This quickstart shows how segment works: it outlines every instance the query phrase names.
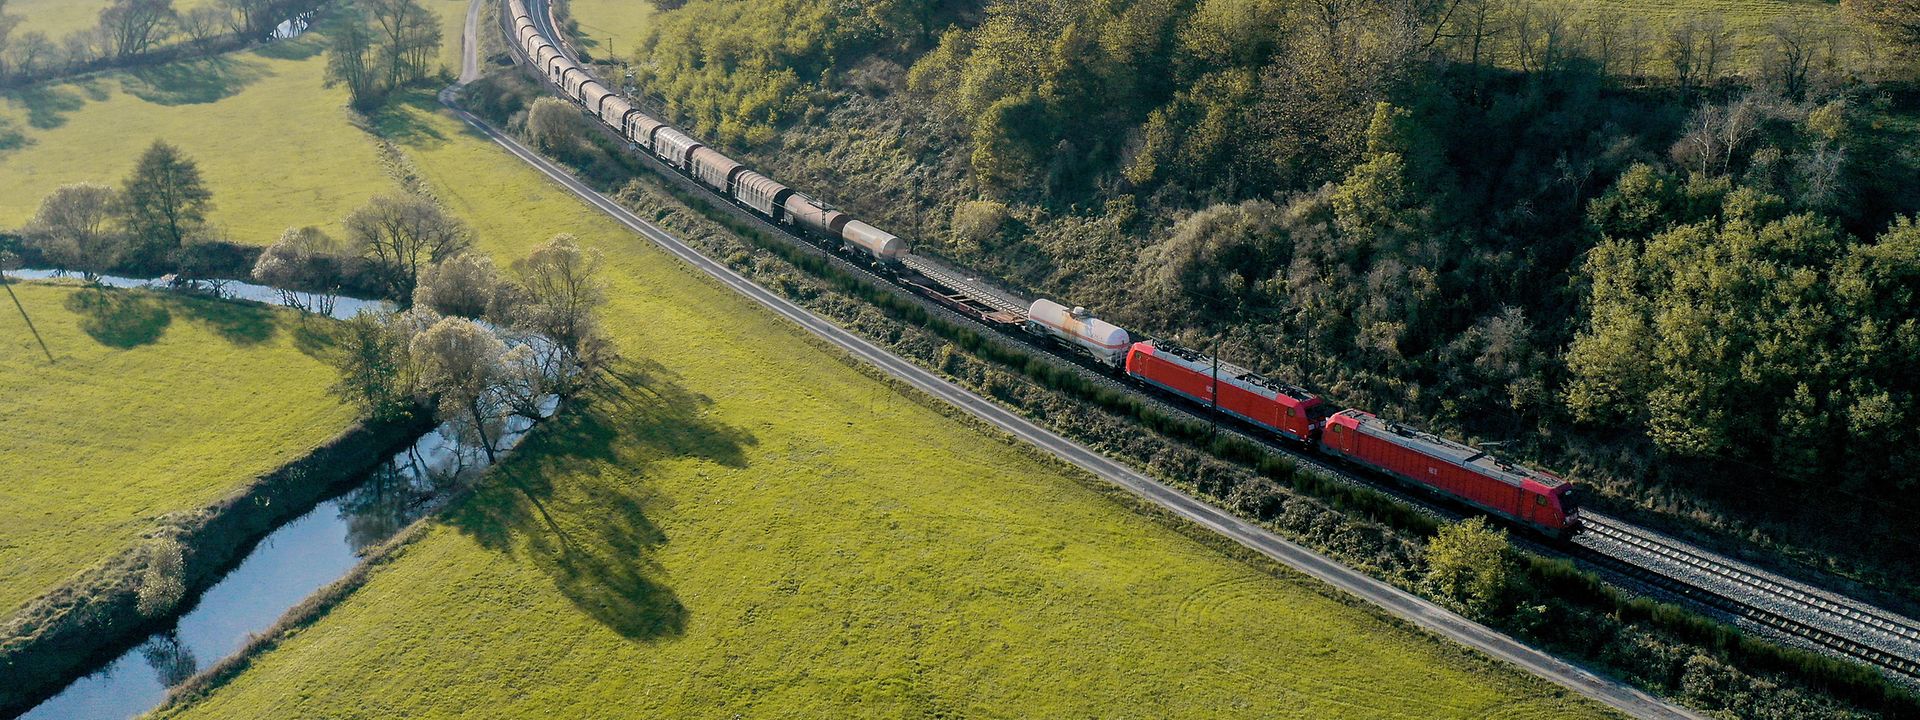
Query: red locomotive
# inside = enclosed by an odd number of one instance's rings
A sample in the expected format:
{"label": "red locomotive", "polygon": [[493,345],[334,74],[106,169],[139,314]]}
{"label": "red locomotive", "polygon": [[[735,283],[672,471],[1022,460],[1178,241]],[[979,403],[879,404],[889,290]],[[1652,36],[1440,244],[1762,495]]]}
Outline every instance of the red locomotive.
{"label": "red locomotive", "polygon": [[1126,356],[1125,373],[1134,379],[1189,398],[1298,442],[1312,442],[1328,412],[1323,399],[1315,394],[1295,386],[1277,382],[1253,372],[1182,347],[1161,341],[1135,342]]}
{"label": "red locomotive", "polygon": [[1320,435],[1320,448],[1326,454],[1374,469],[1403,480],[1431,487],[1482,509],[1540,529],[1552,535],[1567,535],[1579,529],[1571,484],[1557,476],[1502,461],[1484,451],[1380,418],[1359,409],[1346,409],[1328,419]]}

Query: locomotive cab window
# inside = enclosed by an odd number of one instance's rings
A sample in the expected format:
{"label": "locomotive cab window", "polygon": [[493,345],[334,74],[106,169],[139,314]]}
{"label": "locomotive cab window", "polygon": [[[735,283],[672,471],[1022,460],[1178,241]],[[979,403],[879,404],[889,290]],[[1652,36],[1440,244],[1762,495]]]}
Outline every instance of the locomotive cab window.
{"label": "locomotive cab window", "polygon": [[1536,505],[1543,506],[1547,506],[1547,499],[1545,495],[1537,494],[1535,496],[1535,501]]}

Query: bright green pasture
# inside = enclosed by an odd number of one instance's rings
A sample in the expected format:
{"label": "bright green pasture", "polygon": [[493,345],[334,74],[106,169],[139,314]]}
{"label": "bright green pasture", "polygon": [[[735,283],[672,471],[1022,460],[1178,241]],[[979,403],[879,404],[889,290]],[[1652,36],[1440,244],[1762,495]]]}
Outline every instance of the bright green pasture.
{"label": "bright green pasture", "polygon": [[159,138],[182,147],[198,163],[215,200],[212,221],[226,228],[234,241],[266,245],[289,226],[315,224],[337,228],[337,221],[372,195],[397,188],[383,170],[376,144],[350,121],[343,88],[323,89],[324,36],[310,34],[253,50],[0,94],[0,139],[10,130],[24,137],[14,148],[0,141],[0,228],[17,227],[30,217],[42,197],[59,184],[82,181],[119,185],[147,144]]}
{"label": "bright green pasture", "polygon": [[198,705],[168,715],[202,718],[255,717],[1007,717],[1588,718],[1606,713],[1533,679],[1329,597],[1320,585],[1291,574],[1275,577],[1147,517],[1006,439],[941,413],[864,374],[796,328],[712,283],[583,205],[451,119],[412,108],[386,118],[442,199],[476,224],[484,250],[504,262],[558,231],[606,252],[607,324],[627,357],[613,389],[591,396],[557,419],[354,595]]}
{"label": "bright green pasture", "polygon": [[158,516],[208,505],[259,475],[301,455],[345,429],[356,414],[327,393],[336,371],[312,355],[323,319],[301,320],[288,310],[138,291],[27,283],[13,287],[56,359],[50,365],[10,300],[0,298],[0,468],[0,619],[92,565],[115,555],[155,526]]}
{"label": "bright green pasture", "polygon": [[631,60],[640,43],[650,30],[655,7],[650,0],[570,0],[570,9],[580,28],[579,42],[597,58],[612,57],[623,60]]}
{"label": "bright green pasture", "polygon": [[[57,44],[67,35],[76,31],[93,27],[98,23],[99,12],[110,4],[109,0],[9,0],[5,5],[7,14],[20,16],[22,21],[15,31],[15,37],[28,32],[43,32]],[[174,0],[175,10],[182,11],[208,4],[215,0]]]}
{"label": "bright green pasture", "polygon": [[1763,45],[1776,22],[1787,22],[1802,26],[1819,23],[1844,24],[1846,20],[1837,3],[1823,0],[1560,0],[1575,12],[1575,18],[1596,22],[1617,22],[1621,18],[1647,18],[1653,46],[1647,60],[1656,73],[1671,73],[1671,68],[1665,65],[1657,50],[1665,28],[1671,23],[1691,17],[1719,16],[1733,33],[1736,45],[1734,59],[1736,68],[1751,68],[1759,62]]}

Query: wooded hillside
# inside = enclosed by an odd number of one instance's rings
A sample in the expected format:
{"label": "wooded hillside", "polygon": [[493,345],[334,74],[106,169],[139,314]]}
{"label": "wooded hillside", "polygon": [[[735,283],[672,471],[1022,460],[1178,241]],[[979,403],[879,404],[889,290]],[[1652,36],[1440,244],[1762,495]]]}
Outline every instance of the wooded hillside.
{"label": "wooded hillside", "polygon": [[[633,66],[640,90],[676,118],[792,183],[818,192],[914,242],[1037,293],[1072,299],[1125,326],[1219,348],[1226,356],[1357,404],[1505,448],[1640,505],[1771,531],[1819,497],[1892,504],[1916,482],[1920,381],[1920,226],[1911,92],[1911,8],[1881,1],[1761,22],[1699,14],[1663,19],[1515,0],[1001,0],[957,3],[693,2],[657,15]],[[1891,538],[1911,557],[1913,540],[1876,512],[1842,511],[1810,526]]]}

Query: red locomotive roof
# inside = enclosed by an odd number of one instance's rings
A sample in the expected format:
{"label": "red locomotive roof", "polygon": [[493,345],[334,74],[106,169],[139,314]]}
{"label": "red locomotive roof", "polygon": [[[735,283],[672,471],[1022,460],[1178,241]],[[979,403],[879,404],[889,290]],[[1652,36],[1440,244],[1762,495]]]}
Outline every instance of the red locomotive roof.
{"label": "red locomotive roof", "polygon": [[[1286,407],[1312,406],[1322,401],[1319,396],[1301,387],[1279,382],[1239,366],[1221,360],[1217,366],[1221,382],[1279,402]],[[1155,340],[1135,343],[1135,351],[1142,352],[1202,374],[1211,375],[1214,370],[1214,358],[1194,350],[1163,341]]]}
{"label": "red locomotive roof", "polygon": [[1528,481],[1550,488],[1566,485],[1566,481],[1558,476],[1507,462],[1479,449],[1396,422],[1384,420],[1359,409],[1348,409],[1336,414],[1328,421],[1352,428],[1367,435],[1516,486],[1521,486]]}

